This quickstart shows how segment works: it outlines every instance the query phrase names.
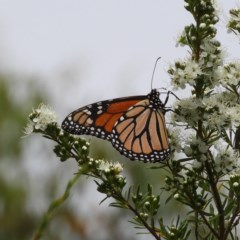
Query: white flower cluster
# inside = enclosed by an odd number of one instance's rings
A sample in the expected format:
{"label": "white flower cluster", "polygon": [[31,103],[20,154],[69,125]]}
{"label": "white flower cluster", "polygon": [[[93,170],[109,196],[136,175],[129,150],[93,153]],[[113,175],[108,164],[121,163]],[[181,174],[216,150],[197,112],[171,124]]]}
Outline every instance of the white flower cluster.
{"label": "white flower cluster", "polygon": [[[216,154],[213,154],[214,155],[215,165],[215,170],[218,172],[222,171],[220,172],[228,173],[228,172],[233,170],[234,169],[239,169],[240,165],[240,163],[239,154],[231,148],[229,146],[228,148],[222,144],[218,143],[220,144],[218,145],[215,144]],[[212,152],[214,153],[214,151]]]}
{"label": "white flower cluster", "polygon": [[239,8],[235,8],[235,9],[230,10],[230,19],[227,25],[229,33],[230,32],[236,30],[239,32],[240,30],[240,10]]}
{"label": "white flower cluster", "polygon": [[223,128],[224,127],[229,127],[231,123],[231,116],[227,113],[229,112],[225,112],[221,114],[220,114],[216,111],[215,111],[208,115],[208,117],[203,123],[205,127],[206,128],[214,130],[219,129],[219,130]]}
{"label": "white flower cluster", "polygon": [[220,94],[215,94],[208,97],[203,98],[202,102],[206,113],[203,115],[204,122],[203,122],[206,128],[215,129],[222,129],[223,127],[228,128],[233,128],[240,125],[240,106],[235,95],[234,97],[234,94],[229,94],[226,92],[224,92]]}
{"label": "white flower cluster", "polygon": [[97,160],[99,161],[99,165],[98,169],[106,173],[107,173],[111,171],[113,171],[116,175],[117,173],[117,175],[121,173],[123,169],[123,167],[119,162],[111,163],[113,162],[108,162],[101,160]]}
{"label": "white flower cluster", "polygon": [[[223,65],[223,61],[225,53],[222,51],[220,43],[214,39],[216,32],[214,25],[219,19],[213,11],[211,14],[205,14],[201,20],[199,27],[203,35],[208,37],[202,39],[200,48],[198,52],[192,50],[192,56],[182,61],[176,61],[175,65],[170,66],[168,72],[172,80],[174,90],[183,89],[189,86],[193,88],[193,96],[187,99],[183,99],[177,102],[174,108],[174,114],[172,114],[172,122],[176,127],[180,124],[185,125],[187,129],[194,129],[195,132],[199,125],[206,134],[205,136],[210,136],[212,141],[216,141],[215,136],[220,136],[222,130],[237,129],[240,125],[240,94],[239,90],[240,82],[240,61]],[[186,133],[181,142],[185,146],[184,151],[186,155],[196,158],[192,167],[200,167],[208,157],[207,151],[213,151],[213,155],[217,169],[217,171],[230,170],[234,167],[240,166],[239,155],[227,144],[218,149],[211,147],[212,143],[208,146],[200,139]],[[178,39],[178,44],[186,45],[191,48],[196,37],[191,30],[193,26],[187,26],[184,31]],[[228,27],[233,31],[240,33],[240,8],[230,10],[231,18]],[[208,1],[198,1],[204,8],[208,7]],[[192,6],[187,3],[185,5],[186,9],[190,11]],[[215,1],[210,1],[211,5]],[[177,140],[180,136],[175,136]],[[205,32],[211,33],[204,35]],[[198,124],[201,119],[201,125]],[[171,132],[170,134],[170,142],[171,140]]]}
{"label": "white flower cluster", "polygon": [[240,176],[238,171],[238,173],[234,172],[236,173],[232,173],[229,177],[230,183],[231,181],[234,188],[238,188],[239,186],[239,182]]}
{"label": "white flower cluster", "polygon": [[174,89],[175,90],[179,88],[184,89],[188,83],[191,86],[195,84],[195,81],[197,77],[203,74],[202,70],[199,64],[196,62],[189,59],[183,62],[178,62],[174,68],[174,66],[170,66],[169,72],[171,76],[172,82]]}
{"label": "white flower cluster", "polygon": [[[227,147],[226,143],[222,144],[219,140],[215,145],[210,148],[214,161],[215,165],[215,169],[217,172],[221,172],[225,173],[234,172],[234,171],[239,173],[240,165],[240,158],[238,152],[229,147]],[[192,163],[192,167],[194,168],[198,168],[202,166],[203,162],[207,160],[206,155],[207,150],[208,152],[208,147],[205,142],[204,142],[199,139],[197,139],[193,136],[192,138],[189,138],[184,149],[184,151],[187,156],[195,156],[196,158]]]}
{"label": "white flower cluster", "polygon": [[[193,86],[196,84],[196,80],[199,78],[205,79],[205,81],[208,81],[208,85],[214,85],[218,84],[218,78],[215,77],[215,73],[218,67],[222,65],[223,59],[222,53],[219,42],[211,38],[207,38],[202,41],[200,55],[198,62],[195,61],[190,58],[185,60],[186,61],[180,62],[181,61],[176,62],[175,66],[170,66],[168,73],[169,73],[175,90],[179,88],[184,89],[188,83],[188,85]],[[182,36],[178,39],[180,39],[184,36]]]}
{"label": "white flower cluster", "polygon": [[221,49],[220,44],[219,42],[213,39],[205,38],[200,46],[201,50],[199,61],[199,64],[203,70],[203,71],[208,78],[207,78],[211,83],[211,85],[215,85],[218,84],[218,80],[215,76],[215,73],[219,66],[221,66],[223,63],[223,55],[224,55]]}
{"label": "white flower cluster", "polygon": [[219,82],[223,87],[232,86],[230,85],[237,86],[238,86],[240,82],[240,62],[234,62],[236,63],[226,64],[223,66],[219,66],[216,70],[216,77]]}
{"label": "white flower cluster", "polygon": [[190,98],[186,99],[183,99],[175,104],[174,109],[177,113],[172,115],[172,120],[173,124],[177,124],[179,122],[187,123],[190,126],[195,126],[197,121],[203,117],[198,111],[198,108],[203,106],[202,102],[198,99],[194,98]]}
{"label": "white flower cluster", "polygon": [[182,148],[182,142],[183,142],[181,138],[181,132],[179,128],[170,128],[172,129],[168,129],[168,135],[170,142],[171,148],[177,152],[181,152]]}
{"label": "white flower cluster", "polygon": [[34,130],[40,130],[44,131],[46,129],[47,125],[53,123],[57,122],[57,116],[55,112],[48,106],[41,103],[37,109],[33,109],[33,111],[29,116],[29,120],[26,127],[24,131],[24,134],[27,135],[31,134]]}
{"label": "white flower cluster", "polygon": [[184,150],[185,154],[188,156],[195,156],[198,161],[203,162],[207,160],[206,155],[206,154],[208,150],[208,145],[200,139],[195,137],[196,136],[191,136],[187,139],[186,144]]}
{"label": "white flower cluster", "polygon": [[[239,105],[239,100],[236,96],[236,95],[229,91],[221,91],[223,92],[218,92],[215,96],[217,102],[222,104],[226,107],[224,108],[231,107],[235,107],[238,103]],[[212,97],[213,96],[209,97],[212,98]]]}
{"label": "white flower cluster", "polygon": [[227,109],[227,113],[228,113],[231,119],[231,125],[232,127],[236,127],[240,126],[240,106],[239,104],[234,107],[230,107]]}
{"label": "white flower cluster", "polygon": [[202,105],[206,111],[212,110],[214,108],[218,108],[222,105],[220,105],[221,103],[218,95],[216,94],[212,95],[211,95],[207,97],[204,97],[202,100]]}
{"label": "white flower cluster", "polygon": [[218,129],[240,126],[240,105],[237,101],[236,97],[231,94],[224,92],[220,94],[213,94],[202,99],[191,98],[179,100],[174,107],[176,113],[172,115],[172,119],[173,125],[177,125],[179,123],[187,123],[188,126],[196,126],[197,120],[202,120],[205,127],[206,128],[214,130]]}
{"label": "white flower cluster", "polygon": [[231,123],[231,115],[228,110],[228,109],[225,104],[219,96],[218,94],[215,94],[208,97],[204,97],[202,101],[204,108],[203,125],[204,123],[205,128],[214,129],[212,130],[220,129],[223,127],[229,127]]}

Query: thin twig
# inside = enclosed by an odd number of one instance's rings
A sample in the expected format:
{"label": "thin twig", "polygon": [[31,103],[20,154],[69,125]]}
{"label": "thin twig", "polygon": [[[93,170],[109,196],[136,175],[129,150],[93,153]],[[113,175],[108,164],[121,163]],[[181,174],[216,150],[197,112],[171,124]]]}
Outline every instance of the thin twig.
{"label": "thin twig", "polygon": [[208,220],[205,216],[201,210],[199,213],[201,216],[203,220],[209,229],[214,235],[216,238],[219,238],[218,232],[211,226]]}
{"label": "thin twig", "polygon": [[195,223],[195,234],[196,240],[200,239],[198,237],[198,230],[199,232],[198,226],[199,228],[198,221],[198,212],[195,212],[195,220],[196,218]]}
{"label": "thin twig", "polygon": [[235,220],[239,213],[240,209],[240,204],[238,199],[237,203],[238,203],[236,208],[235,209],[231,218],[229,222],[225,231],[225,236],[224,236],[225,238],[223,239],[227,239],[228,234],[229,234],[234,226],[233,224]]}
{"label": "thin twig", "polygon": [[154,236],[156,240],[161,240],[161,236],[160,236],[156,233],[155,229],[154,229],[150,226],[149,225],[141,216],[136,209],[127,202],[126,203],[128,207],[140,220],[146,229]]}
{"label": "thin twig", "polygon": [[214,177],[214,173],[213,173],[210,165],[208,161],[206,161],[205,164],[205,166],[209,180],[212,191],[213,197],[214,200],[218,211],[219,217],[219,240],[224,240],[225,227],[224,220],[224,211],[220,196],[216,185]]}

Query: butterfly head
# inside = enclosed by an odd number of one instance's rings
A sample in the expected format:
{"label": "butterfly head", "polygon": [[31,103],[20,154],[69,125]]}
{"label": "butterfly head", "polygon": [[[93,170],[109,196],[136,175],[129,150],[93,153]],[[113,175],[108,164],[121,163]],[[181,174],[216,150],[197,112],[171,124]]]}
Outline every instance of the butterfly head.
{"label": "butterfly head", "polygon": [[149,92],[148,97],[150,104],[151,105],[153,110],[155,111],[160,108],[163,109],[164,109],[164,105],[160,99],[160,95],[159,91],[156,90],[158,89],[152,89],[150,93]]}

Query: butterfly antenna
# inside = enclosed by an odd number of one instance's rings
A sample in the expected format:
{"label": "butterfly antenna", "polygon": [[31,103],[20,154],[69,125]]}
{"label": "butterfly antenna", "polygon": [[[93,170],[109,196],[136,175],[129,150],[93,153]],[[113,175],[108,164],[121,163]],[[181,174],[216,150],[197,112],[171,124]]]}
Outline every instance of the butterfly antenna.
{"label": "butterfly antenna", "polygon": [[158,57],[156,60],[153,71],[151,81],[151,91],[152,89],[153,81],[155,73],[156,67],[158,62],[161,58],[162,57]]}

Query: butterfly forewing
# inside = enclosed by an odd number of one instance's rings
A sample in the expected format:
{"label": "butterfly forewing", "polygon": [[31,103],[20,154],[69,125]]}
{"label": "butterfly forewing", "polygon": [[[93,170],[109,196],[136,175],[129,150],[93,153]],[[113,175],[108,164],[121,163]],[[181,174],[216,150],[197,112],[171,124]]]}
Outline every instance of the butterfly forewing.
{"label": "butterfly forewing", "polygon": [[62,124],[62,128],[66,131],[73,134],[80,135],[90,135],[109,140],[111,135],[112,129],[117,120],[121,117],[123,113],[133,105],[142,100],[145,96],[135,96],[137,97],[123,98],[119,98],[111,100],[107,100],[91,104],[84,107],[78,109],[68,115],[65,119]]}

